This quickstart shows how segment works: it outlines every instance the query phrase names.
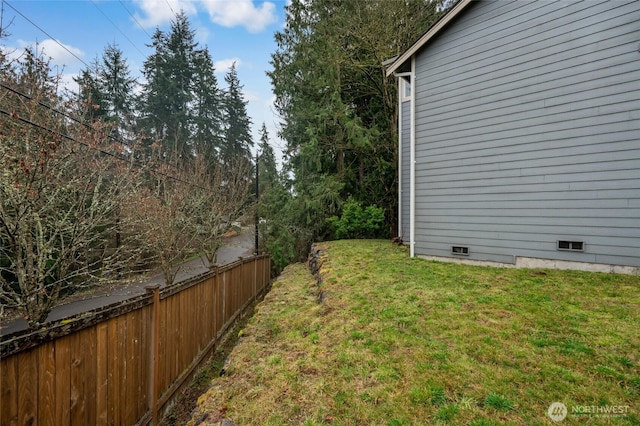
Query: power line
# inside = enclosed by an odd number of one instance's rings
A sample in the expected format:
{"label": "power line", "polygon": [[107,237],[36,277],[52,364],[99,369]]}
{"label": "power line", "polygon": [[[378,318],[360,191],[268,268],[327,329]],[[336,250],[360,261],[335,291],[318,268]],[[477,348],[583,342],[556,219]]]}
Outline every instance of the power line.
{"label": "power line", "polygon": [[34,26],[46,35],[52,40],[69,53],[88,68],[91,68],[85,61],[78,56],[66,46],[60,42],[46,31],[35,23],[25,15],[17,9],[7,1],[3,0],[5,4],[6,4],[17,13]]}
{"label": "power line", "polygon": [[119,0],[119,2],[122,6],[127,12],[143,32],[151,39],[152,37],[140,23],[134,15],[135,14],[132,14],[126,6],[122,1],[123,0]]}
{"label": "power line", "polygon": [[0,109],[0,113],[5,115],[15,120],[17,120],[35,127],[57,135],[63,138],[77,143],[81,145],[98,151],[103,154],[122,160],[127,160],[107,151],[98,148],[92,147],[88,144],[86,142],[80,141],[68,135],[58,131],[54,129],[49,128],[36,123],[28,119],[22,117],[17,114],[13,114],[3,109]]}
{"label": "power line", "polygon": [[[39,124],[0,108],[0,113],[13,119],[59,136],[67,140],[71,141],[88,148],[97,151],[102,154],[124,162],[129,162],[131,161],[127,158],[90,145],[71,136]],[[156,170],[149,170],[153,173],[175,181],[183,183],[195,188],[201,189],[208,192],[210,190],[182,179]],[[140,168],[144,167],[139,162],[134,159],[133,166]]]}
{"label": "power line", "polygon": [[125,39],[142,55],[145,56],[145,55],[131,39],[115,24],[97,4],[95,0],[91,0],[92,3],[98,10],[112,25],[116,30],[120,32]]}
{"label": "power line", "polygon": [[169,8],[176,19],[176,23],[178,19],[178,18],[175,12],[170,4],[168,0],[165,0],[166,4],[170,7]]}
{"label": "power line", "polygon": [[[69,119],[78,124],[80,124],[89,129],[93,131],[93,127],[86,121],[83,121],[65,112],[59,110],[41,101],[33,99],[32,97],[0,82],[0,86],[8,91],[32,101],[36,101],[39,105],[65,117],[65,118]],[[113,136],[109,135],[108,138],[123,145],[128,147],[127,143]]]}
{"label": "power line", "polygon": [[[10,87],[0,81],[0,87],[26,99],[37,102],[41,106],[55,113],[59,114],[72,121],[83,126],[93,132],[94,128],[85,120],[81,120],[55,108],[41,101],[35,99],[28,95]],[[20,118],[20,121],[33,125],[43,130],[49,131],[70,140],[88,147],[93,148],[81,141],[76,140],[69,136],[62,134],[58,131],[41,126],[36,123],[32,123],[25,119]],[[173,176],[156,171],[153,172],[163,176],[187,184],[196,188],[206,190],[206,189],[200,186]],[[129,144],[122,140],[112,135],[107,135],[107,138],[119,144],[128,148],[131,148]],[[163,160],[160,161],[168,167],[176,167]],[[114,157],[121,160],[128,161],[125,157]],[[0,111],[5,114],[11,116],[11,114],[5,111]],[[107,152],[99,151],[112,156],[115,156],[112,154]],[[138,168],[143,165],[137,164]]]}

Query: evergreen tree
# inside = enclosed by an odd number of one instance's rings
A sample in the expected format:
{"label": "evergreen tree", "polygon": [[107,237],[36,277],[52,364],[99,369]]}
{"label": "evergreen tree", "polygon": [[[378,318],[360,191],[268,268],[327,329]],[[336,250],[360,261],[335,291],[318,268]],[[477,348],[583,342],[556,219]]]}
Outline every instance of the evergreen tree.
{"label": "evergreen tree", "polygon": [[279,184],[279,180],[276,161],[273,149],[269,142],[269,135],[265,123],[263,123],[260,132],[260,140],[258,148],[259,156],[258,164],[259,176],[259,190],[261,194],[263,194],[273,187]]}
{"label": "evergreen tree", "polygon": [[225,81],[228,87],[225,93],[224,104],[225,120],[224,143],[221,154],[225,162],[229,162],[238,158],[251,158],[250,150],[253,145],[250,129],[251,121],[247,114],[246,106],[248,102],[244,100],[242,92],[242,86],[238,78],[236,68],[234,63],[225,77]]}
{"label": "evergreen tree", "polygon": [[80,88],[76,100],[78,104],[80,115],[86,119],[92,121],[103,119],[107,114],[104,95],[101,89],[100,78],[100,64],[96,58],[89,68],[81,70],[79,76],[73,78]]}
{"label": "evergreen tree", "polygon": [[167,123],[167,135],[169,143],[177,157],[185,160],[191,158],[193,154],[193,149],[190,139],[190,107],[193,99],[192,88],[195,71],[195,59],[197,43],[194,41],[195,35],[185,14],[180,12],[171,26],[171,32],[167,41],[168,60],[167,65],[168,83],[168,93],[165,93],[165,100],[168,104],[171,115],[170,119]]}
{"label": "evergreen tree", "polygon": [[437,3],[423,0],[317,0],[311,1],[293,0],[287,7],[286,25],[275,37],[278,47],[272,58],[273,71],[269,72],[276,98],[275,107],[282,118],[280,135],[287,143],[285,169],[292,173],[295,198],[290,201],[300,207],[297,218],[291,221],[306,231],[301,239],[310,233],[311,239],[328,237],[327,218],[338,213],[343,203],[351,197],[365,208],[374,204],[385,207],[388,230],[396,223],[397,181],[395,170],[397,162],[397,114],[396,81],[386,78],[383,62],[399,54],[421,35],[438,16]]}
{"label": "evergreen tree", "polygon": [[169,83],[169,78],[166,71],[167,65],[166,65],[168,54],[166,51],[167,36],[157,27],[152,37],[152,43],[148,46],[153,48],[154,52],[144,61],[142,71],[146,81],[142,88],[140,100],[141,120],[141,127],[148,137],[157,141],[164,141],[166,133],[166,123],[169,119],[170,111],[165,101],[165,94],[168,89]]}
{"label": "evergreen tree", "polygon": [[116,44],[110,44],[105,49],[102,59],[102,63],[99,74],[99,86],[104,107],[108,120],[114,123],[116,136],[120,138],[126,134],[132,129],[134,108],[134,97],[133,92],[136,82],[130,73],[129,67],[123,54]]}
{"label": "evergreen tree", "polygon": [[293,198],[287,188],[289,184],[285,174],[278,173],[274,152],[270,144],[269,135],[263,122],[260,132],[258,169],[259,173],[259,191],[260,195],[257,210],[258,215],[261,219],[260,230],[263,246],[272,256],[274,273],[278,273],[288,264],[296,258],[296,244],[300,239],[301,232],[292,218],[297,216],[293,210],[301,207],[293,203]]}
{"label": "evergreen tree", "polygon": [[223,119],[221,98],[222,94],[219,88],[214,72],[215,71],[212,59],[208,50],[204,48],[196,51],[194,80],[193,84],[194,98],[193,113],[195,148],[196,153],[205,157],[205,162],[210,165],[215,164],[222,144],[222,123]]}
{"label": "evergreen tree", "polygon": [[194,98],[192,88],[195,72],[196,43],[194,33],[185,14],[181,12],[171,24],[171,30],[168,35],[157,29],[152,38],[152,46],[156,51],[144,62],[143,73],[147,82],[143,87],[141,104],[143,115],[143,128],[151,138],[161,142],[164,157],[173,159],[173,161],[192,159],[194,147],[191,142],[191,109]]}

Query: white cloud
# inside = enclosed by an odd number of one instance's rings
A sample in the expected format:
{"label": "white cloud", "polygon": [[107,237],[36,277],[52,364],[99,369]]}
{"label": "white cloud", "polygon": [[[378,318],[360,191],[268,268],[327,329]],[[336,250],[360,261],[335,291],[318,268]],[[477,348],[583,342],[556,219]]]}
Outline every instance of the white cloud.
{"label": "white cloud", "polygon": [[257,104],[258,105],[263,105],[264,101],[260,95],[256,92],[251,90],[244,89],[243,92],[243,96],[246,102],[253,102]]}
{"label": "white cloud", "polygon": [[168,0],[164,1],[158,0],[136,0],[137,5],[141,8],[145,16],[136,16],[141,25],[148,28],[161,25],[175,20],[175,15],[183,11],[187,15],[194,15],[197,11],[194,1],[188,0]]}
{"label": "white cloud", "polygon": [[246,28],[249,32],[256,33],[262,31],[268,25],[277,21],[275,4],[269,1],[265,1],[259,6],[255,5],[253,0],[168,0],[164,1],[158,0],[135,0],[138,7],[142,10],[143,16],[137,15],[138,20],[144,27],[152,27],[167,23],[175,19],[175,15],[182,10],[189,16],[196,14],[199,8],[204,8],[208,13],[212,22],[225,27],[233,27],[240,26]]}
{"label": "white cloud", "polygon": [[71,64],[79,64],[80,62],[78,58],[82,59],[84,55],[84,52],[78,48],[63,43],[59,43],[51,39],[47,39],[39,43],[21,40],[16,41],[21,48],[19,54],[21,55],[26,48],[30,47],[40,53],[46,58],[50,57],[52,66],[53,65],[63,66]]}
{"label": "white cloud", "polygon": [[197,26],[195,30],[195,40],[200,44],[206,44],[208,39],[210,35],[210,31],[207,27],[203,26]]}
{"label": "white cloud", "polygon": [[60,86],[64,89],[66,89],[74,93],[78,93],[79,89],[79,85],[74,80],[78,75],[74,73],[65,73],[60,75]]}
{"label": "white cloud", "polygon": [[252,0],[236,0],[232,1],[226,0],[204,0],[203,4],[209,14],[211,21],[225,27],[230,27],[241,26],[246,28],[249,32],[256,33],[264,30],[266,26],[277,21],[277,17],[275,11],[275,4],[268,1],[264,1],[261,6],[257,7]]}
{"label": "white cloud", "polygon": [[239,59],[241,58],[234,57],[220,60],[214,62],[215,74],[226,74],[234,62],[237,70],[243,62]]}
{"label": "white cloud", "polygon": [[10,47],[6,46],[0,46],[0,50],[6,57],[8,61],[17,61],[22,56],[24,52],[23,48]]}

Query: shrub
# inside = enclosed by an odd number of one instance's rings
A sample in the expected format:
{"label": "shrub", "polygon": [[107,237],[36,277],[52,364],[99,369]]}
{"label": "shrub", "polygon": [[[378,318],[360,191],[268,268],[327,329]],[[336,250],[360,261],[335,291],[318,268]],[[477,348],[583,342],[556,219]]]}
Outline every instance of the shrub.
{"label": "shrub", "polygon": [[384,210],[374,205],[369,206],[363,209],[360,203],[350,197],[344,205],[341,217],[333,216],[327,220],[333,232],[336,239],[373,238],[379,237],[381,233],[381,229],[384,222]]}

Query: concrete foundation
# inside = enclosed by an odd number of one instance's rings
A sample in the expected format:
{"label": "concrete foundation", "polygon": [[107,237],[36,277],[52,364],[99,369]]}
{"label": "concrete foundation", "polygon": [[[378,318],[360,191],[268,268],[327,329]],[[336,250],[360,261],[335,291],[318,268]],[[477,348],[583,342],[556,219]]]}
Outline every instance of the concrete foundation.
{"label": "concrete foundation", "polygon": [[571,270],[577,270],[590,272],[611,273],[633,275],[640,275],[640,267],[580,262],[546,259],[523,257],[515,257],[515,263],[505,263],[457,258],[434,256],[423,256],[419,255],[418,257],[422,259],[461,264],[480,266],[486,266],[508,268],[537,268],[548,269]]}

